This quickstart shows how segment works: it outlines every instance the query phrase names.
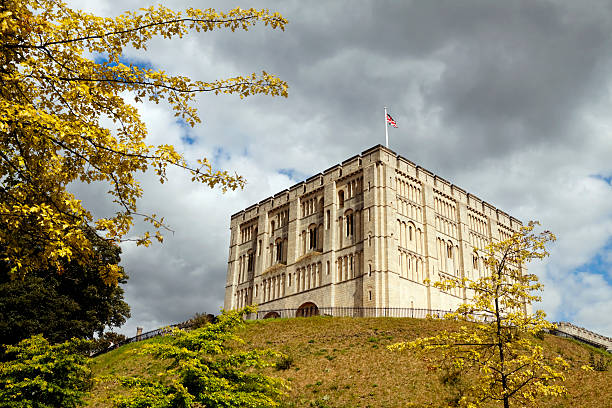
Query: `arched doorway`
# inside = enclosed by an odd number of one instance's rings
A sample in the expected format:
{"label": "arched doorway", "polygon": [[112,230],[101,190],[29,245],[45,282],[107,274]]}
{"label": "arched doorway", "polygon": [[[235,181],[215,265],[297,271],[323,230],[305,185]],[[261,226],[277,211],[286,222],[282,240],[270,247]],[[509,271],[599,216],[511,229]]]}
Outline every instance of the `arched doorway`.
{"label": "arched doorway", "polygon": [[312,302],[309,302],[302,304],[298,309],[296,313],[296,317],[305,317],[318,316],[319,314],[319,310],[317,306],[313,303]]}
{"label": "arched doorway", "polygon": [[276,318],[280,318],[280,314],[278,312],[272,311],[265,314],[263,318],[266,319]]}

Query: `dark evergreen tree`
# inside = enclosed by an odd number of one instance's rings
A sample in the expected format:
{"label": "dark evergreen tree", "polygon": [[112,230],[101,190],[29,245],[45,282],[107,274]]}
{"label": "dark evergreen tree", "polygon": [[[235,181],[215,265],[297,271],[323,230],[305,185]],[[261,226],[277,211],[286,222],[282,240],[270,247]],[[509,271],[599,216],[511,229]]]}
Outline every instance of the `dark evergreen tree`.
{"label": "dark evergreen tree", "polygon": [[[18,277],[12,280],[6,270],[0,270],[0,344],[14,344],[33,335],[41,334],[53,344],[73,338],[92,338],[96,334],[101,335],[106,327],[120,327],[130,315],[130,309],[123,297],[124,292],[121,285],[126,283],[127,276],[121,267],[121,277],[117,285],[106,285],[100,272],[105,264],[119,264],[121,248],[97,236],[94,232],[90,230],[88,238],[95,248],[96,257],[91,259],[84,268],[76,262],[65,263],[62,274],[58,274],[56,270],[45,270],[26,275],[22,280]],[[0,269],[6,269],[5,265],[0,262]]]}

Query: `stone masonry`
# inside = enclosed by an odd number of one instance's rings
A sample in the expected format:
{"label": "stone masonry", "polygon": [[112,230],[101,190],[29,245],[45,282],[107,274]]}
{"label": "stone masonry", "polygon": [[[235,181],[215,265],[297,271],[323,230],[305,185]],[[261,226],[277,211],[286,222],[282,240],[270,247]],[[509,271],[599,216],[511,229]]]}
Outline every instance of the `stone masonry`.
{"label": "stone masonry", "polygon": [[224,309],[237,309],[249,304],[258,304],[260,310],[287,309],[300,309],[303,315],[317,312],[319,307],[394,307],[451,310],[467,299],[465,291],[458,289],[445,292],[423,282],[427,280],[476,278],[485,271],[482,252],[474,254],[473,247],[483,248],[488,242],[507,239],[522,225],[520,221],[381,145],[377,145],[328,169],[231,216],[231,232]]}

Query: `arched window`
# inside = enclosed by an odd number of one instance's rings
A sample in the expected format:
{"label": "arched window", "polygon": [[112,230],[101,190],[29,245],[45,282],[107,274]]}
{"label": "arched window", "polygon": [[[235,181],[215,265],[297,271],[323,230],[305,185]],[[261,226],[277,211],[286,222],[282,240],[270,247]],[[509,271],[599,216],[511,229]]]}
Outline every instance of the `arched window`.
{"label": "arched window", "polygon": [[338,197],[339,207],[343,207],[344,205],[344,191],[342,190],[341,189],[338,193]]}
{"label": "arched window", "polygon": [[276,253],[276,262],[279,263],[283,261],[283,243],[282,239],[278,239],[276,242],[276,249],[275,247]]}
{"label": "arched window", "polygon": [[309,245],[308,249],[312,251],[317,249],[318,247],[318,228],[315,224],[311,224],[309,227],[308,233],[309,237]]}
{"label": "arched window", "polygon": [[346,236],[349,237],[353,235],[354,229],[354,217],[352,211],[345,213],[346,225],[346,230],[345,228],[346,233]]}

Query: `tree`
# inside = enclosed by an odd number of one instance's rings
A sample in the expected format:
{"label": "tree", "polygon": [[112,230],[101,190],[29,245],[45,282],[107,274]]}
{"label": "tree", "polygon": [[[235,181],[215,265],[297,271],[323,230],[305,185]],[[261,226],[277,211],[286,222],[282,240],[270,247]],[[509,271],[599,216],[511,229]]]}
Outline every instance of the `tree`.
{"label": "tree", "polygon": [[[152,36],[181,37],[190,31],[210,31],[216,29],[245,30],[260,21],[267,26],[283,29],[287,21],[278,13],[237,8],[225,13],[208,10],[189,9],[182,13],[158,6],[125,13],[115,18],[101,18],[85,12],[72,10],[59,0],[0,0],[0,247],[0,259],[6,262],[13,277],[52,267],[61,272],[64,261],[84,262],[94,254],[84,231],[84,225],[92,225],[112,241],[125,241],[137,215],[153,225],[155,238],[162,242],[161,229],[167,228],[162,217],[138,213],[137,203],[143,192],[135,178],[136,174],[152,169],[163,184],[168,166],[177,166],[189,172],[193,180],[212,187],[219,185],[225,190],[244,186],[244,178],[214,169],[206,158],[190,163],[170,145],[151,146],[145,143],[147,132],[135,105],[128,102],[126,94],[137,103],[146,99],[155,102],[166,100],[180,119],[193,126],[200,121],[192,104],[197,93],[232,93],[244,97],[255,94],[287,97],[287,83],[265,72],[209,82],[194,81],[182,76],[169,76],[164,71],[123,64],[125,48],[145,49]],[[73,182],[110,184],[109,195],[118,208],[114,215],[96,219],[66,187]],[[102,274],[107,283],[116,283],[120,275],[117,265],[108,264]],[[135,240],[142,245],[150,245],[152,232],[147,232]],[[96,63],[89,55],[99,56],[105,61]]]}
{"label": "tree", "polygon": [[[130,315],[130,309],[123,297],[124,291],[120,285],[107,285],[100,275],[101,269],[108,265],[119,265],[121,248],[97,236],[93,230],[87,230],[86,235],[92,246],[95,256],[89,258],[87,264],[83,265],[73,261],[62,265],[63,272],[60,276],[53,270],[34,270],[22,279],[10,279],[6,266],[0,261],[0,344],[15,344],[31,335],[41,334],[52,343],[62,342],[73,338],[93,338],[94,334],[102,335],[106,327],[120,327]],[[118,284],[126,284],[127,276],[120,266]]]}
{"label": "tree", "polygon": [[[504,241],[491,243],[484,250],[488,274],[478,279],[445,280],[433,284],[444,291],[456,286],[465,289],[472,302],[463,304],[453,313],[446,314],[445,319],[466,321],[471,324],[463,326],[457,331],[444,331],[435,336],[396,344],[390,347],[395,350],[412,349],[424,355],[433,355],[437,368],[443,367],[452,372],[460,372],[476,380],[463,391],[457,403],[463,407],[479,407],[489,400],[503,402],[504,408],[508,408],[513,400],[531,407],[538,395],[559,395],[565,392],[565,388],[556,382],[564,379],[562,372],[568,365],[562,358],[556,357],[550,362],[544,355],[542,347],[532,337],[554,326],[545,320],[545,312],[528,313],[528,305],[541,298],[531,292],[543,289],[536,275],[526,273],[525,264],[535,259],[541,259],[548,256],[545,244],[556,239],[549,230],[537,234],[532,231],[538,222],[531,222]],[[480,252],[475,248],[476,255]]]}
{"label": "tree", "polygon": [[237,329],[244,326],[244,315],[255,311],[254,307],[247,307],[239,311],[228,311],[218,316],[217,320],[202,327],[188,332],[180,330],[175,331],[170,342],[146,345],[143,351],[169,363],[168,382],[137,377],[120,378],[120,383],[132,390],[129,396],[120,396],[115,399],[115,407],[122,408],[153,407],[159,408],[220,407],[234,408],[249,407],[271,408],[279,405],[278,401],[285,387],[282,380],[263,375],[253,370],[274,365],[273,358],[283,355],[267,350],[242,351],[234,349],[231,345],[242,341],[236,334]]}
{"label": "tree", "polygon": [[38,335],[24,340],[17,345],[7,346],[0,358],[0,406],[8,408],[24,408],[28,407],[45,408],[65,407],[69,408],[81,406],[84,398],[92,387],[93,383],[91,373],[87,363],[87,357],[81,352],[83,348],[87,348],[87,341],[75,339],[64,343],[50,345],[42,336]]}

